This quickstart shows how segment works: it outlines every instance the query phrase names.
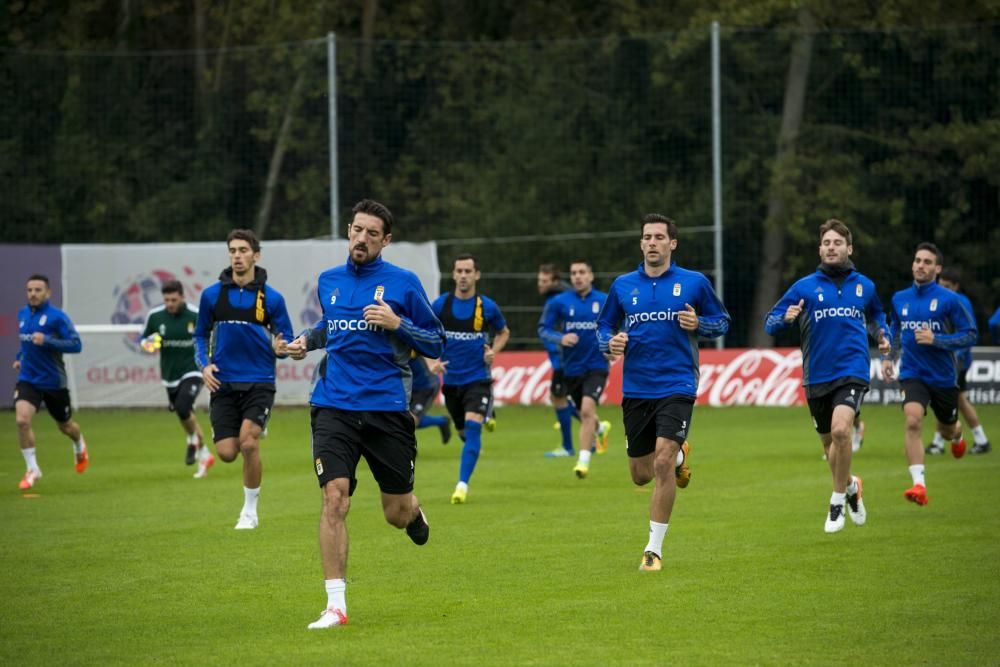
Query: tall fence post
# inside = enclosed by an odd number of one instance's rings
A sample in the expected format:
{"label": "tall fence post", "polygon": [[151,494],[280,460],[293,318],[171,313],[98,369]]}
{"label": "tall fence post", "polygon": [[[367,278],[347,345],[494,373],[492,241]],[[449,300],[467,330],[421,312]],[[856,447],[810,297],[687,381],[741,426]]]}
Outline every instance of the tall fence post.
{"label": "tall fence post", "polygon": [[339,220],[339,191],[337,113],[336,76],[336,40],[334,32],[329,32],[327,36],[328,86],[329,153],[330,204],[330,227],[331,239],[337,238],[337,234],[340,227]]}
{"label": "tall fence post", "polygon": [[[711,25],[712,130],[713,194],[713,215],[714,241],[713,245],[715,272],[714,276],[715,290],[720,300],[724,300],[723,236],[722,221],[722,173],[721,150],[721,93],[720,70],[720,31],[718,21],[713,21]],[[723,336],[716,339],[716,348],[723,348],[725,343]]]}

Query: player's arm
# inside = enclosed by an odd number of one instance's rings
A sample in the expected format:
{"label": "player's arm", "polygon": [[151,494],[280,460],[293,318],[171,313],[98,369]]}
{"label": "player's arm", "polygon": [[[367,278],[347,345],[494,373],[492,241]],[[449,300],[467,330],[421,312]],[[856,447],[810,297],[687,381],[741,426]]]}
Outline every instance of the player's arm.
{"label": "player's arm", "polygon": [[598,317],[596,334],[600,351],[606,356],[617,354],[610,349],[612,338],[624,336],[627,342],[627,334],[623,331],[618,331],[626,313],[618,297],[616,286],[617,282],[611,286],[603,307]]}
{"label": "player's arm", "polygon": [[279,358],[285,358],[289,356],[287,350],[287,342],[292,341],[294,334],[284,297],[278,291],[269,288],[267,301],[270,312],[270,331],[276,336],[278,340],[286,344],[280,347],[281,351],[275,349],[275,355]]}
{"label": "player's arm", "polygon": [[793,285],[781,298],[768,313],[765,319],[765,330],[769,335],[773,335],[789,327],[800,315],[805,304],[804,298],[798,294],[797,285]]}
{"label": "player's arm", "polygon": [[955,330],[953,333],[934,333],[932,345],[945,349],[955,351],[975,345],[978,337],[978,329],[973,315],[958,298],[951,300],[949,315]]}
{"label": "player's arm", "polygon": [[543,312],[538,324],[537,331],[541,340],[548,345],[561,346],[564,333],[556,328],[560,322],[560,309],[557,304],[555,298],[547,301],[543,309]]}
{"label": "player's arm", "polygon": [[420,355],[430,358],[438,358],[443,354],[445,337],[444,329],[434,312],[423,288],[417,280],[409,281],[403,297],[406,312],[398,314],[400,321],[399,328],[394,331],[407,345],[417,351]]}
{"label": "player's arm", "polygon": [[210,339],[214,325],[214,306],[207,288],[201,295],[199,303],[198,316],[193,334],[195,361],[198,369],[204,371],[205,367],[211,365],[209,350]]}
{"label": "player's arm", "polygon": [[703,278],[703,287],[698,305],[698,325],[697,332],[699,336],[710,338],[716,338],[727,333],[731,324],[731,318],[726,309],[715,293],[707,279]]}
{"label": "player's arm", "polygon": [[866,306],[866,317],[868,324],[868,333],[878,346],[880,354],[884,356],[891,354],[892,339],[886,319],[886,314],[879,298],[872,284],[869,288],[871,295]]}
{"label": "player's arm", "polygon": [[45,341],[44,345],[63,353],[79,353],[82,349],[82,342],[79,335],[68,316],[64,315],[55,320],[56,336],[45,336]]}

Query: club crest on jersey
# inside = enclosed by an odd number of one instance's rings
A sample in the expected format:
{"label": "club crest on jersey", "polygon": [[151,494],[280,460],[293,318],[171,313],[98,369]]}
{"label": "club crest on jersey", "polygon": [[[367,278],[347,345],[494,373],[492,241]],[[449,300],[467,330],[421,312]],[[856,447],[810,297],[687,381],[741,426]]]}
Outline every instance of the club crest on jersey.
{"label": "club crest on jersey", "polygon": [[931,300],[930,304],[929,309],[931,312],[935,312],[937,309],[938,304],[938,300],[935,298]]}
{"label": "club crest on jersey", "polygon": [[863,288],[861,284],[860,283],[856,285],[856,296],[858,297],[862,297],[863,295]]}
{"label": "club crest on jersey", "polygon": [[599,303],[596,301],[592,303],[592,313],[596,314],[600,312],[600,307]]}
{"label": "club crest on jersey", "polygon": [[672,294],[676,297],[676,296],[680,296],[681,292],[681,284],[676,282],[673,286]]}
{"label": "club crest on jersey", "polygon": [[384,292],[384,285],[378,285],[375,289],[374,296],[374,300],[378,301],[383,298]]}
{"label": "club crest on jersey", "polygon": [[44,326],[47,321],[47,315],[43,314],[39,320],[39,324],[40,326]]}

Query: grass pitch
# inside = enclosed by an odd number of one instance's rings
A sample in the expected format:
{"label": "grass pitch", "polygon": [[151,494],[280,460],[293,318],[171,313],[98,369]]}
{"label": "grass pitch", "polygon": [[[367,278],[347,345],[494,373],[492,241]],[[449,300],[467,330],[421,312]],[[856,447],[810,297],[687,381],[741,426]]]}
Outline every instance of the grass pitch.
{"label": "grass pitch", "polygon": [[[192,480],[193,467],[183,466],[183,440],[175,416],[163,411],[81,411],[77,416],[91,448],[91,467],[83,476],[73,473],[71,446],[44,413],[35,420],[42,479],[30,495],[16,490],[23,469],[12,412],[0,413],[0,597],[0,664],[431,664],[996,664],[1000,658],[1000,455],[928,458],[929,506],[906,503],[901,494],[910,484],[902,449],[902,417],[897,407],[864,407],[868,433],[853,470],[863,477],[869,524],[830,536],[822,532],[831,479],[805,409],[695,408],[690,488],[680,491],[666,543],[663,573],[637,572],[648,524],[649,489],[630,484],[618,407],[607,406],[602,413],[615,424],[610,452],[593,458],[589,479],[575,479],[572,460],[541,457],[558,442],[550,408],[502,408],[497,432],[487,435],[466,506],[450,506],[461,442],[442,446],[436,429],[421,430],[416,489],[432,526],[430,543],[418,548],[382,518],[376,486],[363,463],[348,523],[351,538],[347,595],[350,625],[321,632],[305,630],[326,604],[316,538],[320,496],[311,467],[307,410],[278,408],[263,446],[264,475],[257,531],[233,531],[242,501],[240,464],[217,464],[206,480]],[[1000,446],[1000,407],[980,407],[984,425]]]}

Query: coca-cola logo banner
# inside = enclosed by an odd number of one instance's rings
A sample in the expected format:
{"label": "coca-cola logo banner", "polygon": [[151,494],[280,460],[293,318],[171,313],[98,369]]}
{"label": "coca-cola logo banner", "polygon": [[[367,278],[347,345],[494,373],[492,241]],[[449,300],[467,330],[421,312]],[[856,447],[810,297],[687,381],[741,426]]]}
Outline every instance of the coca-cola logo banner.
{"label": "coca-cola logo banner", "polygon": [[[697,397],[697,404],[717,406],[740,405],[778,406],[805,405],[805,396],[802,387],[802,357],[799,348],[754,349],[748,348],[704,349],[700,351],[701,374]],[[546,402],[552,370],[545,352],[504,352],[497,356],[492,369],[495,401],[505,403],[542,404]],[[1000,348],[973,348],[974,361],[967,374],[969,398],[974,403],[1000,403]],[[902,402],[902,395],[897,382],[884,382],[881,371],[881,363],[875,356],[870,363],[871,390],[865,401],[869,403],[887,404]],[[620,405],[622,397],[622,365],[620,360],[611,367],[603,402]]]}

